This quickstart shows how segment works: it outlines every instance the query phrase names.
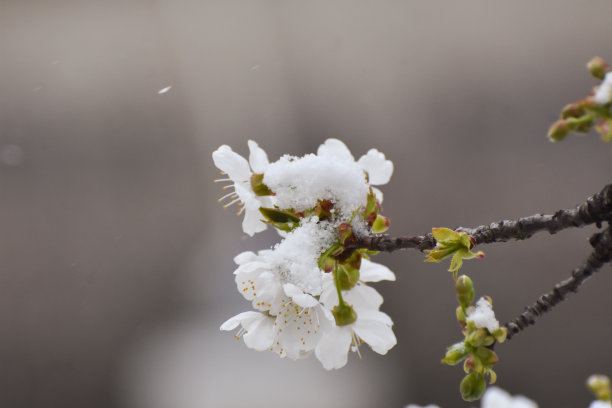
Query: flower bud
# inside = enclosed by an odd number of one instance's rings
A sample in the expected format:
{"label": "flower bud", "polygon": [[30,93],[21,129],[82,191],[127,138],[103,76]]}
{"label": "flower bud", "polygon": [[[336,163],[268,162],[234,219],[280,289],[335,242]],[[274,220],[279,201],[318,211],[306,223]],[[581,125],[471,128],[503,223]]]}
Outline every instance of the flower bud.
{"label": "flower bud", "polygon": [[591,130],[595,122],[594,115],[585,115],[579,118],[571,118],[567,119],[570,129],[580,133],[586,133]]}
{"label": "flower bud", "polygon": [[498,343],[502,343],[506,340],[507,334],[507,330],[505,327],[501,327],[491,333],[492,335]]}
{"label": "flower bud", "polygon": [[574,118],[580,117],[581,116],[585,113],[585,109],[584,108],[581,104],[577,103],[572,103],[567,105],[562,109],[561,114],[561,119]]}
{"label": "flower bud", "polygon": [[462,381],[460,385],[460,391],[463,399],[469,402],[474,401],[480,399],[484,392],[486,388],[486,382],[483,375],[475,372],[472,372],[465,377]]}
{"label": "flower bud", "polygon": [[325,200],[320,200],[318,201],[314,211],[314,215],[318,217],[320,221],[321,220],[327,219],[331,217],[331,212],[334,206],[334,205],[330,200],[324,199]]}
{"label": "flower bud", "polygon": [[466,324],[466,315],[463,307],[462,306],[458,306],[456,310],[456,316],[459,323],[463,328]]}
{"label": "flower bud", "polygon": [[587,385],[591,391],[595,394],[598,399],[606,401],[610,401],[611,397],[610,381],[608,377],[603,375],[591,375],[587,381]]}
{"label": "flower bud", "polygon": [[376,234],[380,233],[384,233],[389,228],[390,224],[390,219],[381,215],[377,215],[375,219],[372,224],[372,232]]}
{"label": "flower bud", "polygon": [[352,323],[356,321],[357,315],[352,306],[347,304],[342,304],[338,305],[333,308],[332,313],[338,326],[344,326]]}
{"label": "flower bud", "polygon": [[462,361],[467,356],[469,352],[466,347],[464,342],[460,342],[448,347],[445,357],[441,361],[442,363],[450,365],[455,365]]}
{"label": "flower bud", "polygon": [[466,339],[466,342],[470,345],[474,347],[479,347],[484,345],[487,340],[488,334],[487,330],[483,328],[478,328],[468,335]]}
{"label": "flower bud", "polygon": [[499,361],[498,357],[494,351],[488,348],[484,347],[478,347],[474,353],[485,367],[490,367]]}
{"label": "flower bud", "polygon": [[471,305],[474,298],[474,289],[472,280],[466,275],[463,275],[456,279],[455,287],[457,298],[462,308],[464,309]]}
{"label": "flower bud", "polygon": [[593,57],[587,64],[587,68],[591,74],[596,78],[602,80],[607,72],[610,71],[610,67],[607,62],[600,57]]}
{"label": "flower bud", "polygon": [[564,140],[571,129],[567,119],[561,119],[554,123],[549,129],[548,134],[548,138],[553,142],[558,142]]}

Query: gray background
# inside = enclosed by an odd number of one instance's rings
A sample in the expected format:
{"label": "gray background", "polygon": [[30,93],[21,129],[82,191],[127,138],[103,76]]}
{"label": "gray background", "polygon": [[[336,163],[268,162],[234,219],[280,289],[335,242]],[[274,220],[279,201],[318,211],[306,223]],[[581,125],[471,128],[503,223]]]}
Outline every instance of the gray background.
{"label": "gray background", "polygon": [[[328,137],[342,138],[357,157],[375,146],[396,164],[394,175],[385,192],[384,213],[392,219],[391,234],[421,234],[436,226],[468,226],[574,206],[612,180],[612,147],[592,135],[552,145],[544,135],[563,105],[582,96],[595,84],[583,66],[594,54],[612,60],[612,3],[608,1],[198,1],[1,1],[0,17],[0,407],[81,407],[162,408],[237,407],[402,407],[409,402],[454,407],[478,406],[461,402],[457,389],[463,370],[438,364],[446,346],[461,338],[454,316],[455,302],[448,265],[423,264],[423,256],[413,251],[379,255],[376,259],[396,271],[398,282],[375,285],[386,296],[383,310],[393,317],[399,344],[384,357],[364,348],[364,361],[352,356],[346,368],[327,373],[314,358],[297,362],[281,360],[271,353],[256,353],[217,329],[222,321],[250,306],[234,289],[232,259],[239,251],[265,249],[278,240],[272,231],[245,240],[233,210],[222,210],[216,200],[221,195],[210,153],[224,142],[245,155],[247,139],[257,140],[273,160],[285,153],[308,154]],[[612,374],[611,269],[607,266],[579,293],[508,344],[499,347],[499,384],[510,392],[528,395],[543,407],[586,407],[591,398],[583,384],[591,372]],[[581,263],[589,251],[587,239],[594,227],[487,247],[485,260],[468,262],[463,269],[474,279],[477,293],[492,295],[499,320],[511,318]]]}

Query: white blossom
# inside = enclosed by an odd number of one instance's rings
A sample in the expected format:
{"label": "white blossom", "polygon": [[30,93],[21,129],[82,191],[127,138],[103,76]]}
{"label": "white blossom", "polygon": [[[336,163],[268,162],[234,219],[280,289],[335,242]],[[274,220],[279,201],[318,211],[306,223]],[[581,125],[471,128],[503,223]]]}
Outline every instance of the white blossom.
{"label": "white blossom", "polygon": [[244,232],[251,236],[266,229],[268,225],[261,221],[260,207],[271,207],[273,203],[273,198],[269,196],[257,196],[251,185],[251,177],[255,174],[263,174],[269,165],[267,154],[253,141],[249,140],[248,143],[250,152],[249,161],[232,151],[231,147],[224,145],[220,146],[212,155],[216,167],[226,174],[227,178],[214,180],[217,182],[230,182],[222,190],[234,189],[220,198],[219,202],[225,200],[229,201],[224,207],[225,209],[235,203],[242,207],[237,214],[245,213],[242,225]]}
{"label": "white blossom", "polygon": [[609,401],[594,400],[589,406],[589,408],[612,408],[612,403]]}

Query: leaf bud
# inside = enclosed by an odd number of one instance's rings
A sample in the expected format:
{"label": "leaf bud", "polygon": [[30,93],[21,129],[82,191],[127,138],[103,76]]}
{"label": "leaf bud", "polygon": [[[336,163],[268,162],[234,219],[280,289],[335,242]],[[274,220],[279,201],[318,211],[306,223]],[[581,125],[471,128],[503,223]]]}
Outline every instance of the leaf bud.
{"label": "leaf bud", "polygon": [[455,287],[457,298],[462,308],[464,309],[471,305],[474,298],[474,289],[472,280],[466,275],[463,275],[456,279]]}
{"label": "leaf bud", "polygon": [[372,232],[376,234],[381,233],[383,233],[388,230],[388,229],[390,225],[390,219],[381,215],[377,215],[375,219],[372,224]]}
{"label": "leaf bud", "polygon": [[607,62],[600,57],[593,57],[587,64],[587,68],[591,74],[596,78],[602,80],[607,72],[610,71],[610,67]]}
{"label": "leaf bud", "polygon": [[571,129],[568,120],[562,119],[554,123],[549,129],[548,134],[548,138],[553,142],[558,142],[564,140],[566,136],[567,136]]}
{"label": "leaf bud", "polygon": [[464,342],[459,342],[447,348],[447,351],[444,358],[441,361],[442,363],[450,365],[455,365],[462,361],[470,353],[466,347]]}
{"label": "leaf bud", "polygon": [[483,374],[479,374],[475,372],[472,372],[465,377],[462,381],[460,385],[460,391],[463,399],[468,402],[475,401],[481,398],[486,388],[486,382]]}

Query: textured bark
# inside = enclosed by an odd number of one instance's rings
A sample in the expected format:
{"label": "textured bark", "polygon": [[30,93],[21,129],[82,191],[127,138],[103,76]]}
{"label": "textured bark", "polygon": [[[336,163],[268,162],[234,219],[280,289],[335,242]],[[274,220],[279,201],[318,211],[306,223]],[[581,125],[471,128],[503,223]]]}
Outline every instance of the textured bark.
{"label": "textured bark", "polygon": [[549,311],[556,305],[566,299],[567,295],[571,292],[576,292],[583,282],[596,272],[606,263],[611,261],[612,257],[612,227],[609,226],[604,232],[597,233],[591,237],[590,242],[594,249],[583,265],[573,271],[571,277],[555,285],[552,291],[539,297],[535,303],[527,307],[524,312],[514,319],[504,325],[508,330],[508,339],[520,332],[530,325],[535,324],[535,320],[544,313]]}
{"label": "textured bark", "polygon": [[[599,226],[604,222],[612,220],[612,184],[604,187],[602,191],[590,197],[582,204],[573,209],[560,210],[552,214],[538,214],[514,220],[505,220],[473,228],[466,228],[460,227],[455,230],[468,233],[471,237],[474,245],[525,239],[540,231],[547,231],[552,234],[564,229],[574,227],[581,227],[595,223]],[[371,250],[391,252],[400,249],[416,249],[423,251],[434,247],[436,242],[431,233],[417,236],[391,237],[387,235],[358,237],[345,247],[350,248],[366,248]]]}

